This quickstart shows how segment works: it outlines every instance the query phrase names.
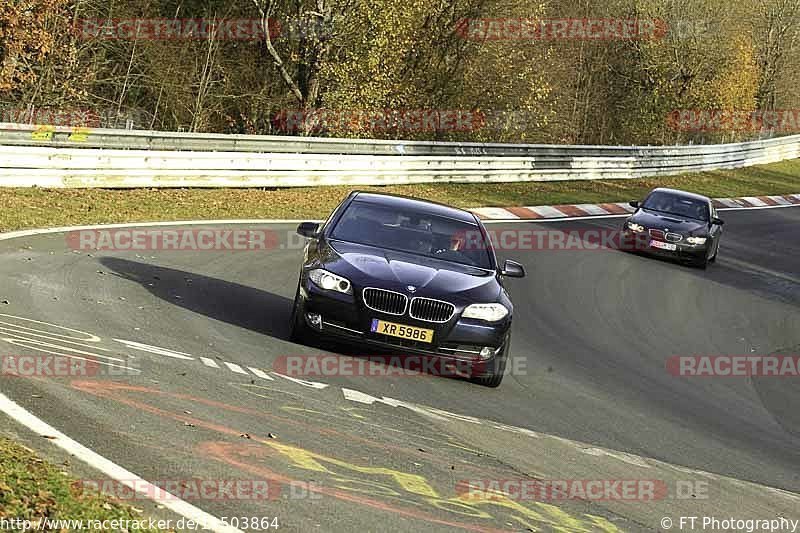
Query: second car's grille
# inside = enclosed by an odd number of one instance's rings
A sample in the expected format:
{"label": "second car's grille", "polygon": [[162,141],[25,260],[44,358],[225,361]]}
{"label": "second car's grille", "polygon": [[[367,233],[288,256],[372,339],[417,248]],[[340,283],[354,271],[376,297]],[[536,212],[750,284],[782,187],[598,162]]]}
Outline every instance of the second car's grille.
{"label": "second car's grille", "polygon": [[665,232],[661,230],[651,229],[649,231],[650,236],[661,240],[665,239]]}
{"label": "second car's grille", "polygon": [[364,303],[371,309],[389,314],[398,315],[402,315],[405,313],[408,301],[407,297],[404,294],[382,289],[370,288],[365,288],[363,292]]}
{"label": "second car's grille", "polygon": [[666,240],[670,242],[675,243],[680,242],[683,238],[684,237],[680,234],[674,233],[667,233],[666,236]]}
{"label": "second car's grille", "polygon": [[410,316],[415,319],[440,323],[447,322],[453,315],[455,311],[455,306],[447,302],[423,298],[414,298],[411,303]]}

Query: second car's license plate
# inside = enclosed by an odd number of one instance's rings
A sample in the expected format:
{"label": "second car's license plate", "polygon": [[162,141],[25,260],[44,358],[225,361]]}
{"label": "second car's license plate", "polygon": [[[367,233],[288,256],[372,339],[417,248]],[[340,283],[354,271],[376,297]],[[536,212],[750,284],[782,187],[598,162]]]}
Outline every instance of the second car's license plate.
{"label": "second car's license plate", "polygon": [[653,247],[671,251],[673,251],[677,250],[677,246],[674,244],[659,241],[653,240],[649,243]]}
{"label": "second car's license plate", "polygon": [[433,342],[434,330],[426,329],[373,319],[371,326],[371,331],[375,333],[412,340],[428,343]]}

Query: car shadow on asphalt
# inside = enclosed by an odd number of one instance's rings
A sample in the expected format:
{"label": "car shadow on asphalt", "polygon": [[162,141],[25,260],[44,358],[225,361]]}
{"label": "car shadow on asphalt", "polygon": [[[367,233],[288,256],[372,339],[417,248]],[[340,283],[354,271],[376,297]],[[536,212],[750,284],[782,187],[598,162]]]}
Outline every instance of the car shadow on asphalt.
{"label": "car shadow on asphalt", "polygon": [[288,318],[292,308],[292,300],[261,289],[195,273],[116,257],[105,257],[100,259],[101,264],[120,277],[138,283],[153,295],[171,304],[214,319],[283,340],[288,340],[289,336]]}
{"label": "car shadow on asphalt", "polygon": [[[116,257],[104,257],[98,261],[116,276],[138,283],[154,296],[169,303],[215,320],[221,321],[281,340],[289,341],[289,324],[293,303],[291,299],[253,287],[195,273]],[[401,367],[392,356],[397,354],[392,351],[372,348],[367,349],[332,339],[322,340],[315,338],[304,340],[303,345],[321,352],[370,360],[378,364]],[[440,376],[445,379],[464,380],[463,375]]]}

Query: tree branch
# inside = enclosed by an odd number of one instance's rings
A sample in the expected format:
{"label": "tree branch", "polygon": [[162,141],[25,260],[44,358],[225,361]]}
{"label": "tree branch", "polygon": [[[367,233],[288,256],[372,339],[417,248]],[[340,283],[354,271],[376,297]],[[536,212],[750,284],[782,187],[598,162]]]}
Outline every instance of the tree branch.
{"label": "tree branch", "polygon": [[300,105],[304,107],[306,103],[306,99],[286,68],[280,56],[273,45],[270,33],[269,21],[274,5],[274,0],[268,0],[266,11],[259,0],[252,0],[259,13],[263,30],[265,34],[265,44],[283,80],[298,101]]}

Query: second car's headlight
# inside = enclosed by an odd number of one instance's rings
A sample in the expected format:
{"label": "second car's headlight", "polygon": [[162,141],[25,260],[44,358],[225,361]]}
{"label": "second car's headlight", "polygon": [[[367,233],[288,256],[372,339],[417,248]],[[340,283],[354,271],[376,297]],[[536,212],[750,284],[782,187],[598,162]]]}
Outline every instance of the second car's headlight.
{"label": "second car's headlight", "polygon": [[686,239],[689,244],[694,245],[701,245],[706,243],[707,239],[706,237],[695,237],[693,236]]}
{"label": "second car's headlight", "polygon": [[491,322],[496,322],[505,318],[508,314],[508,309],[501,304],[495,303],[490,304],[473,304],[467,307],[462,315],[463,318],[471,318]]}
{"label": "second car's headlight", "polygon": [[629,222],[628,221],[627,225],[630,230],[634,232],[639,233],[644,232],[645,229],[644,226],[635,223]]}
{"label": "second car's headlight", "polygon": [[340,276],[334,274],[323,269],[316,269],[309,272],[309,277],[314,284],[325,290],[335,291],[346,294],[352,294],[352,285],[349,280]]}

